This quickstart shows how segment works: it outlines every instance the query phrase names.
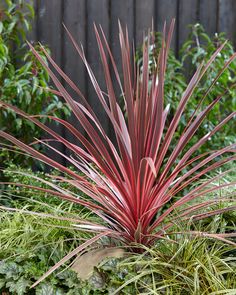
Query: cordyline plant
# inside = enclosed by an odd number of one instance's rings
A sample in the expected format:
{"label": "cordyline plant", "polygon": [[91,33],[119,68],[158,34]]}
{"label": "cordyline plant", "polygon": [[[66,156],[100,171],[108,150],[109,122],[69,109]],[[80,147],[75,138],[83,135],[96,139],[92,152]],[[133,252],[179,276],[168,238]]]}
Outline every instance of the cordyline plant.
{"label": "cordyline plant", "polygon": [[[66,30],[75,48],[83,61],[98,98],[104,109],[114,129],[116,142],[112,141],[105,132],[98,118],[79,89],[57,65],[42,46],[43,51],[54,69],[80,97],[80,102],[74,100],[54,73],[30,44],[31,50],[48,71],[58,90],[56,94],[62,96],[83,128],[87,136],[67,121],[54,117],[49,118],[61,124],[81,142],[79,147],[37,120],[37,116],[31,116],[13,106],[3,102],[2,107],[10,108],[18,114],[34,123],[71,151],[71,156],[64,155],[44,141],[43,143],[61,155],[81,173],[77,173],[34,149],[32,145],[27,145],[5,132],[0,130],[0,136],[8,140],[24,152],[62,172],[64,176],[58,176],[57,179],[70,184],[84,193],[89,197],[80,197],[52,182],[43,181],[52,188],[48,189],[31,187],[84,206],[100,217],[103,223],[97,224],[83,220],[74,220],[79,228],[96,233],[94,237],[84,243],[66,256],[44,275],[34,286],[69,259],[103,237],[108,236],[120,244],[127,245],[138,243],[148,246],[170,233],[179,218],[183,221],[198,220],[236,208],[232,203],[227,208],[215,210],[210,209],[222,199],[203,199],[206,194],[236,183],[213,185],[210,184],[230,170],[228,170],[215,177],[199,182],[207,173],[235,159],[236,144],[202,154],[197,153],[199,148],[236,114],[229,115],[196,143],[186,150],[185,148],[205,118],[226,92],[212,101],[202,112],[198,111],[201,103],[208,94],[220,76],[236,56],[236,53],[227,61],[212,83],[189,120],[183,133],[175,144],[175,148],[171,151],[169,147],[187,103],[201,79],[225,45],[225,43],[220,46],[205,65],[201,64],[189,83],[174,114],[168,114],[169,106],[164,107],[164,84],[168,53],[175,21],[172,21],[168,33],[164,24],[162,44],[157,62],[157,70],[149,77],[149,58],[148,49],[151,38],[143,44],[143,61],[142,70],[136,67],[128,39],[128,33],[123,31],[120,26],[119,32],[121,52],[121,61],[123,69],[121,78],[107,41],[101,28],[94,27],[106,82],[106,92],[101,89],[91,68],[87,61],[82,47],[78,46],[70,33]],[[229,234],[198,233],[192,230],[191,234],[201,234],[233,244]],[[121,93],[124,100],[125,114],[117,103]],[[114,89],[117,83],[120,89],[117,94]],[[178,217],[172,217],[177,209]],[[111,67],[115,77],[112,80]],[[166,126],[168,115],[170,124]]]}

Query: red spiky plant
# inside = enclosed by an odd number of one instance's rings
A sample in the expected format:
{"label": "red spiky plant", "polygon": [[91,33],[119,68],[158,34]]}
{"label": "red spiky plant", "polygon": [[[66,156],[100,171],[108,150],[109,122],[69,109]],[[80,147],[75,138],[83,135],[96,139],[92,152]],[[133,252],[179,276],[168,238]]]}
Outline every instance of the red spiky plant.
{"label": "red spiky plant", "polygon": [[[83,49],[77,45],[70,33],[66,30],[75,48],[83,61],[98,98],[104,109],[114,129],[116,143],[112,142],[104,130],[99,120],[80,90],[56,64],[43,48],[44,52],[53,68],[70,86],[80,97],[80,103],[73,99],[53,72],[30,44],[30,48],[38,59],[45,67],[58,90],[57,94],[64,98],[86,133],[86,137],[73,124],[59,118],[49,117],[53,120],[61,124],[80,141],[82,147],[74,144],[37,120],[36,116],[30,116],[13,106],[2,102],[2,107],[10,108],[18,114],[34,123],[71,151],[71,157],[64,155],[65,159],[83,174],[75,172],[39,152],[31,146],[24,144],[6,132],[0,130],[0,136],[18,146],[22,151],[62,172],[64,176],[58,177],[62,181],[69,183],[86,194],[88,198],[78,197],[53,183],[47,182],[51,189],[40,189],[67,200],[83,205],[99,216],[103,221],[101,225],[82,220],[75,220],[80,228],[98,233],[92,239],[81,245],[47,272],[35,285],[63,263],[102,237],[109,236],[123,244],[138,243],[148,246],[152,245],[157,239],[164,238],[176,220],[167,218],[175,211],[179,210],[178,218],[185,222],[192,219],[199,220],[227,210],[234,210],[235,206],[220,210],[199,211],[217,203],[219,199],[201,201],[202,197],[229,184],[208,186],[220,176],[209,179],[191,188],[201,178],[209,172],[235,159],[235,144],[199,155],[199,148],[236,114],[229,115],[213,129],[188,149],[184,150],[207,115],[224,95],[217,97],[203,111],[199,111],[201,103],[211,90],[217,80],[235,57],[235,54],[227,61],[200,102],[179,139],[175,143],[173,151],[169,148],[187,103],[201,79],[225,45],[220,46],[205,65],[200,65],[179,101],[179,105],[175,113],[168,117],[169,106],[164,107],[164,86],[168,52],[174,27],[173,20],[167,35],[164,25],[162,43],[157,62],[156,72],[150,77],[148,48],[150,40],[143,43],[143,60],[142,71],[135,65],[128,39],[127,30],[124,34],[120,26],[119,35],[120,39],[122,71],[123,79],[119,74],[109,46],[101,28],[95,30],[98,46],[103,67],[106,89],[101,89],[86,59]],[[117,102],[121,94],[124,100],[125,114]],[[224,235],[204,234],[227,241]],[[114,83],[118,83],[120,90],[115,94]],[[110,66],[116,77],[113,82]],[[199,200],[193,205],[192,200]],[[173,198],[178,194],[179,198]]]}

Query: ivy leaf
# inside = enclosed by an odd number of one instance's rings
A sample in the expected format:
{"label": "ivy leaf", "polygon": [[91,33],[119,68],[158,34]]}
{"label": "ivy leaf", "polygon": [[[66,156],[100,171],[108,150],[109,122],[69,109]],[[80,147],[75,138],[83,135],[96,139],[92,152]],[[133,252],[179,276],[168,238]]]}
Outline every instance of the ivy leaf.
{"label": "ivy leaf", "polygon": [[20,266],[13,262],[8,262],[1,261],[0,264],[0,274],[4,274],[6,278],[7,279],[11,278],[15,280],[17,280],[19,277],[22,271],[22,268]]}
{"label": "ivy leaf", "polygon": [[4,279],[0,279],[0,291],[4,286],[5,288],[6,280]]}
{"label": "ivy leaf", "polygon": [[15,293],[18,295],[22,295],[26,293],[26,289],[31,285],[31,283],[30,281],[25,279],[22,276],[19,280],[10,282],[7,282],[6,286],[9,290],[10,292]]}
{"label": "ivy leaf", "polygon": [[53,286],[47,283],[45,283],[41,284],[38,288],[37,286],[35,294],[38,295],[64,295],[65,293],[61,290],[57,288],[56,291],[53,287]]}
{"label": "ivy leaf", "polygon": [[57,278],[61,281],[63,281],[65,285],[69,287],[71,290],[74,286],[76,288],[80,282],[78,278],[77,279],[77,275],[76,272],[75,272],[71,270],[67,270],[57,274]]}
{"label": "ivy leaf", "polygon": [[98,271],[99,270],[95,268],[93,274],[88,280],[89,284],[91,285],[93,289],[98,290],[103,289],[105,287],[106,283],[106,277],[103,273]]}

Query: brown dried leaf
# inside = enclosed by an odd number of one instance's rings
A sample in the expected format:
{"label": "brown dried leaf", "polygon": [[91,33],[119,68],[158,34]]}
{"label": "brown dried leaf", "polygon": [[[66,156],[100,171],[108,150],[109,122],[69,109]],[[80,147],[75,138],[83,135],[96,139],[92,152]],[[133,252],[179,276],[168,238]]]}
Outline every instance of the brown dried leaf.
{"label": "brown dried leaf", "polygon": [[119,248],[105,248],[101,249],[102,248],[91,251],[90,251],[76,259],[71,268],[75,271],[76,271],[79,278],[83,280],[87,280],[93,273],[94,267],[98,266],[104,259],[111,258],[120,258],[124,256],[124,250]]}

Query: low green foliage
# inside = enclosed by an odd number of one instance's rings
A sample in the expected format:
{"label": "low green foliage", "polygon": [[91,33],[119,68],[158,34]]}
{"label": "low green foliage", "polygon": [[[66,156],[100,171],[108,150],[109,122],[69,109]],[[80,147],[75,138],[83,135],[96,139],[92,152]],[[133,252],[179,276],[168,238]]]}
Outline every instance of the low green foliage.
{"label": "low green foliage", "polygon": [[58,180],[55,178],[61,174],[58,171],[54,170],[50,175],[40,171],[33,172],[31,168],[23,168],[14,164],[10,163],[8,167],[3,172],[3,178],[7,179],[9,184],[0,185],[0,204],[1,204],[7,207],[16,208],[23,208],[26,210],[40,213],[53,214],[64,216],[66,212],[67,217],[76,218],[83,215],[86,219],[94,220],[98,219],[96,216],[92,215],[90,211],[78,204],[63,200],[58,197],[42,191],[27,187],[28,186],[48,189],[52,188],[42,181],[52,181],[63,189],[67,190],[71,193],[75,194],[78,198],[81,197],[88,198],[84,193],[69,183]]}
{"label": "low green foliage", "polygon": [[[68,218],[85,218],[86,214],[68,202],[59,202],[57,198],[53,198],[49,196],[43,196],[39,193],[34,193],[31,200],[26,201],[26,196],[31,192],[19,191],[8,203],[15,212],[3,210],[0,211],[0,246],[1,250],[0,255],[0,291],[8,291],[12,294],[45,294],[49,295],[60,294],[78,294],[77,291],[79,284],[76,274],[70,269],[62,271],[64,273],[53,276],[35,288],[30,290],[30,286],[50,267],[81,243],[84,239],[88,239],[91,235],[79,231],[73,226],[73,222],[65,219]],[[30,177],[24,176],[24,183],[30,182]],[[15,190],[13,186],[8,192],[8,195]],[[48,198],[50,198],[50,202],[42,203]],[[40,214],[34,214],[35,211]]]}
{"label": "low green foliage", "polygon": [[[35,216],[31,213],[30,215],[19,212],[17,213],[1,212],[0,221],[1,219],[1,234],[0,239],[1,249],[0,258],[5,258],[9,256],[23,254],[26,252],[34,252],[48,244],[53,251],[61,249],[63,254],[70,250],[75,245],[79,243],[78,240],[89,236],[78,232],[72,225],[72,223],[64,220],[58,220],[55,218],[50,218]],[[61,215],[56,208],[54,214],[57,218]]]}
{"label": "low green foliage", "polygon": [[[19,212],[16,213],[2,212],[0,214],[0,245],[1,249],[0,258],[0,291],[7,290],[13,294],[45,294],[49,295],[56,294],[76,294],[76,288],[72,288],[80,284],[75,273],[69,270],[62,273],[64,275],[53,276],[33,290],[29,289],[33,282],[37,280],[46,271],[48,267],[52,266],[76,246],[84,238],[88,238],[88,236],[78,232],[69,222],[51,218],[47,218],[31,215],[25,215]],[[54,215],[60,216],[57,206],[54,205]],[[64,208],[64,215],[68,214]]]}
{"label": "low green foliage", "polygon": [[62,253],[56,249],[52,254],[50,247],[44,247],[35,253],[31,252],[31,253],[14,258],[11,258],[0,262],[0,291],[8,291],[12,294],[18,294],[16,295],[26,294],[49,295],[61,294],[65,294],[76,295],[79,287],[80,283],[75,273],[71,270],[67,270],[60,274],[53,276],[38,286],[34,289],[30,289],[31,284],[44,273],[48,267],[53,265],[53,263],[56,263],[57,259],[61,258]]}
{"label": "low green foliage", "polygon": [[118,266],[126,270],[127,274],[123,286],[120,287],[120,291],[127,286],[131,286],[137,290],[135,294],[141,293],[152,294],[212,294],[217,291],[223,291],[226,295],[228,290],[236,290],[235,272],[236,268],[236,259],[232,252],[230,255],[228,246],[221,246],[216,243],[210,243],[209,240],[199,239],[191,239],[185,236],[178,240],[178,243],[164,242],[160,243],[155,247],[151,249],[147,249],[147,252],[143,255],[135,256],[121,262]]}
{"label": "low green foliage", "polygon": [[[119,259],[107,259],[98,266],[88,281],[80,281],[77,277],[75,272],[69,269],[61,269],[49,277],[34,289],[28,289],[49,267],[53,265],[78,243],[76,239],[76,231],[68,228],[68,224],[56,221],[53,225],[52,219],[46,221],[40,217],[25,215],[18,213],[1,212],[1,259],[6,258],[0,262],[0,291],[10,291],[13,294],[45,294],[49,295],[60,294],[81,294],[85,295],[94,294],[124,294],[128,295],[145,294],[172,294],[180,295],[199,294],[203,295],[216,294],[221,291],[225,294],[232,294],[236,289],[236,269],[235,248],[204,238],[192,238],[187,235],[180,236],[172,235],[170,241],[160,241],[150,249],[144,248],[144,254],[127,254],[127,258]],[[9,240],[5,249],[7,238]],[[9,228],[4,231],[5,227]]]}
{"label": "low green foliage", "polygon": [[[73,249],[84,239],[88,239],[89,235],[75,229],[72,222],[62,220],[20,212],[10,212],[4,210],[0,211],[0,246],[1,250],[0,257],[0,291],[8,291],[13,294],[38,294],[57,295],[66,294],[73,295],[80,294],[84,295],[95,294],[124,294],[128,295],[145,294],[167,294],[180,295],[197,294],[206,295],[215,293],[230,294],[236,290],[236,272],[235,247],[204,238],[194,238],[187,234],[169,235],[167,240],[161,240],[150,249],[143,247],[144,252],[140,254],[127,253],[127,257],[122,259],[107,259],[98,266],[88,281],[80,281],[75,272],[68,268],[62,267],[33,289],[29,287],[52,266]],[[36,212],[47,213],[58,217],[84,217],[85,212],[81,211],[80,207],[65,201],[61,202],[58,198],[22,188],[17,189],[11,185],[6,196],[9,207]],[[175,232],[186,232],[191,230],[223,233],[235,230],[236,218],[236,211],[214,216],[199,222],[185,224],[180,220],[176,220]],[[13,181],[32,185],[45,186],[41,182],[30,175],[48,179],[42,172],[33,173],[30,169],[20,169],[13,165],[4,172]],[[215,198],[219,197],[219,194],[230,197],[232,189],[226,188],[220,192],[215,193]],[[14,198],[8,198],[10,194],[14,194]],[[89,219],[95,218],[90,213]],[[222,209],[227,205],[222,204]],[[16,175],[13,171],[17,171]]]}

